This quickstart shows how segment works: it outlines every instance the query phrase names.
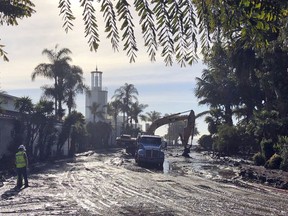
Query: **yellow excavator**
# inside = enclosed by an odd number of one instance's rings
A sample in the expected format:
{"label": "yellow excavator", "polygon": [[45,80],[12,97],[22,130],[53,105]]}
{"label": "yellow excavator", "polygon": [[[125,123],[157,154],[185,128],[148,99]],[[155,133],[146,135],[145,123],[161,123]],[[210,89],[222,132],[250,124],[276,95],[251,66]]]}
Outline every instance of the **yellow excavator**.
{"label": "yellow excavator", "polygon": [[[190,150],[193,144],[189,145],[188,143],[190,135],[191,137],[191,143],[192,143],[195,126],[195,114],[193,110],[189,110],[184,112],[174,114],[160,118],[153,122],[147,130],[145,134],[154,135],[155,130],[159,127],[167,124],[172,123],[179,121],[187,121],[186,127],[184,129],[183,133],[179,133],[180,139],[181,137],[182,144],[184,147],[184,151],[182,155],[185,157],[189,157]],[[190,111],[189,115],[180,115],[184,113],[185,113]]]}

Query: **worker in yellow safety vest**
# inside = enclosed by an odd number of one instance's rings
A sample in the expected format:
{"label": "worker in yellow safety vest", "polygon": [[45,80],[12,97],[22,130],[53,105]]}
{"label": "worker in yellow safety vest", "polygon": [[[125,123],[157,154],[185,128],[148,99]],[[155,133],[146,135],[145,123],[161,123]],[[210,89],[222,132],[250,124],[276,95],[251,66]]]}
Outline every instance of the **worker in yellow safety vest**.
{"label": "worker in yellow safety vest", "polygon": [[17,179],[17,188],[19,189],[22,187],[23,183],[23,179],[24,177],[25,188],[30,186],[28,184],[27,172],[28,164],[28,160],[26,152],[26,149],[24,145],[20,145],[16,154],[16,166],[18,178]]}

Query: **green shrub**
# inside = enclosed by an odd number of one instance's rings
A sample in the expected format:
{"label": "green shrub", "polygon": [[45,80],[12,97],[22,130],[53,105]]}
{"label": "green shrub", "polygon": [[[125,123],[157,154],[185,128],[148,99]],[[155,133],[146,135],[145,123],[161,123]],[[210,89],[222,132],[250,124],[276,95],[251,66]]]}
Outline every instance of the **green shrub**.
{"label": "green shrub", "polygon": [[288,143],[288,136],[278,136],[278,139],[277,143],[273,144],[275,145],[273,146],[276,153],[281,155],[282,153],[287,147],[286,147]]}
{"label": "green shrub", "polygon": [[240,144],[240,139],[238,135],[236,127],[235,127],[228,125],[220,125],[218,128],[218,132],[216,138],[215,136],[215,141],[214,146],[216,151],[217,151],[222,155],[234,155],[238,153]]}
{"label": "green shrub", "polygon": [[280,165],[280,169],[284,171],[288,171],[288,150],[286,147],[282,152],[281,156],[283,160],[282,161]]}
{"label": "green shrub", "polygon": [[284,171],[288,172],[288,162],[287,158],[285,159],[283,159],[280,165],[280,169]]}
{"label": "green shrub", "polygon": [[279,169],[280,167],[280,165],[283,159],[282,159],[280,155],[276,154],[274,154],[267,162],[266,160],[265,167],[265,168],[272,169]]}
{"label": "green shrub", "polygon": [[255,154],[252,159],[253,159],[253,160],[255,164],[255,165],[260,166],[261,166],[265,164],[265,157],[259,152]]}
{"label": "green shrub", "polygon": [[205,150],[210,151],[212,150],[213,140],[211,136],[212,135],[204,135],[200,137],[198,141],[198,144]]}
{"label": "green shrub", "polygon": [[288,136],[278,136],[278,141],[274,146],[274,148],[277,154],[279,154],[283,160],[282,161],[280,165],[280,169],[286,171],[288,171]]}
{"label": "green shrub", "polygon": [[272,156],[275,152],[273,147],[273,143],[271,139],[263,139],[261,142],[261,147],[262,153],[265,157],[266,161],[267,160],[272,157]]}

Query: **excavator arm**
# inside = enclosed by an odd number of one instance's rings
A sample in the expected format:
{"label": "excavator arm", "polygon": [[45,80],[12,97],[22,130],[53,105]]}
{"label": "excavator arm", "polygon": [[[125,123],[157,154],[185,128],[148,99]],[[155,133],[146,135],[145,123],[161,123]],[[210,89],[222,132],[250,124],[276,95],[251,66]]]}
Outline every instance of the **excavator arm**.
{"label": "excavator arm", "polygon": [[193,140],[194,131],[195,127],[195,114],[193,110],[190,110],[190,111],[189,115],[179,115],[183,113],[179,113],[175,114],[167,116],[166,116],[157,120],[152,123],[146,132],[146,133],[150,135],[154,135],[155,130],[159,127],[164,125],[167,124],[179,121],[187,120],[187,123],[185,128],[184,129],[183,133],[180,133],[179,135],[181,139],[182,143],[183,147],[184,145],[184,150],[182,154],[182,156],[187,157],[189,157],[190,149],[192,145],[188,146],[189,137],[192,136],[191,140]]}
{"label": "excavator arm", "polygon": [[150,135],[154,135],[156,129],[162,126],[170,123],[174,123],[174,122],[187,120],[188,116],[189,115],[184,115],[180,116],[179,114],[181,113],[176,113],[178,114],[175,114],[163,117],[164,118],[160,118],[153,122],[147,130],[146,133]]}
{"label": "excavator arm", "polygon": [[191,137],[191,134],[193,139],[194,128],[195,126],[195,114],[193,110],[190,110],[190,114],[188,115],[179,115],[182,113],[177,113],[172,115],[166,116],[162,118],[158,119],[152,123],[146,132],[147,134],[154,135],[154,133],[157,128],[166,124],[172,123],[174,122],[187,120],[187,124],[185,128],[184,129],[183,134],[179,134],[181,138],[182,143],[186,149],[190,135]]}
{"label": "excavator arm", "polygon": [[184,131],[183,134],[180,134],[181,139],[182,143],[182,146],[183,144],[185,148],[187,148],[190,135],[191,136],[192,136],[191,140],[193,140],[194,131],[195,127],[195,114],[193,110],[191,110],[190,114],[188,116],[187,120],[187,124],[185,128],[184,127]]}

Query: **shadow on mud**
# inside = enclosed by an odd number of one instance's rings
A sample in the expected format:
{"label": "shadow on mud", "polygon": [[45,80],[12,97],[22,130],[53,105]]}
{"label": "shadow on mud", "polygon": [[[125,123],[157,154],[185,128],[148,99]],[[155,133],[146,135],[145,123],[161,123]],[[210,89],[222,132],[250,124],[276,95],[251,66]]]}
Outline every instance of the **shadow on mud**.
{"label": "shadow on mud", "polygon": [[141,166],[136,164],[135,162],[135,165],[142,168],[147,169],[151,171],[161,171],[163,170],[163,166],[160,166],[156,164],[148,164],[150,163],[141,164]]}
{"label": "shadow on mud", "polygon": [[11,199],[11,197],[15,196],[22,190],[24,189],[22,189],[12,188],[4,192],[1,196],[2,199]]}

